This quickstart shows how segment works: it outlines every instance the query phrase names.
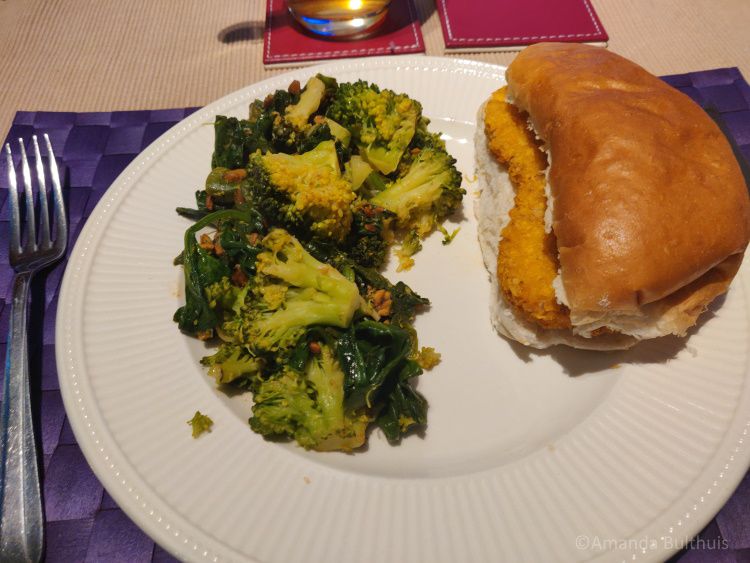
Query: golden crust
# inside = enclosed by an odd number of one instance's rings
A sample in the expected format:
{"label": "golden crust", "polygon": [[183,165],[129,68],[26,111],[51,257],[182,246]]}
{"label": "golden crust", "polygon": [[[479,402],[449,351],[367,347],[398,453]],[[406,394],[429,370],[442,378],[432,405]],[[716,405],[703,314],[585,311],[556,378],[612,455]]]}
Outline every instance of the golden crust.
{"label": "golden crust", "polygon": [[[571,311],[633,312],[658,301],[683,288],[731,256],[743,253],[750,237],[750,203],[742,175],[727,140],[709,117],[691,100],[635,64],[604,49],[580,44],[538,44],[522,51],[508,69],[507,78],[515,104],[530,114],[537,133],[545,142],[551,154],[550,182],[553,200],[553,228],[557,238],[563,282]],[[692,318],[687,299],[683,299],[679,309]]]}
{"label": "golden crust", "polygon": [[648,315],[654,318],[658,318],[665,332],[684,336],[689,328],[695,324],[698,318],[715,298],[725,293],[742,263],[743,254],[734,254],[686,286],[658,301],[648,305],[644,308]]}
{"label": "golden crust", "polygon": [[505,100],[506,87],[494,92],[486,104],[484,125],[489,149],[495,157],[507,170],[515,191],[514,206],[510,211],[509,222],[502,231],[498,249],[497,274],[500,288],[508,302],[514,306],[529,320],[549,329],[571,327],[568,309],[557,302],[553,285],[558,269],[556,244],[553,234],[545,232],[546,196],[545,192],[547,160],[545,156],[536,143],[532,132],[528,129],[525,116]]}

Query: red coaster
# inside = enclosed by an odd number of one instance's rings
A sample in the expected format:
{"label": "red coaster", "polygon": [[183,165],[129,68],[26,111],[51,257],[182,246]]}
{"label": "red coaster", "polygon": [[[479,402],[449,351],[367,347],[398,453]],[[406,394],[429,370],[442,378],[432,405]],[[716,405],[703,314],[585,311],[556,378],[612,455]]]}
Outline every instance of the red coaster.
{"label": "red coaster", "polygon": [[301,66],[324,60],[381,55],[391,55],[423,53],[425,49],[419,21],[413,0],[393,0],[386,19],[374,35],[363,39],[351,41],[336,40],[315,36],[305,31],[293,19],[288,12],[285,0],[267,0],[266,30],[264,40],[264,65],[269,66]]}
{"label": "red coaster", "polygon": [[605,46],[608,37],[589,0],[435,0],[440,17],[447,51],[483,51],[516,50],[531,44],[547,41],[590,43]]}

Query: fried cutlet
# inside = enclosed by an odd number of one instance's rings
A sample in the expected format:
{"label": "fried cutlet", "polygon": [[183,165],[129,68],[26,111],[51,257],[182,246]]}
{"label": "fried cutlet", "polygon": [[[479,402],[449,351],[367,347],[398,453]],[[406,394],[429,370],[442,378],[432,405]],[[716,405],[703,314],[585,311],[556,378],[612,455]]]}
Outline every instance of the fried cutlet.
{"label": "fried cutlet", "polygon": [[526,117],[512,105],[506,103],[506,87],[494,92],[486,106],[485,115],[485,130],[490,150],[501,164],[507,168],[515,192],[514,205],[510,212],[509,222],[502,231],[499,244],[497,274],[501,290],[508,301],[529,320],[549,329],[570,328],[571,324],[568,309],[557,301],[552,283],[558,273],[555,234],[545,232],[546,196],[545,192],[547,160],[527,124]]}

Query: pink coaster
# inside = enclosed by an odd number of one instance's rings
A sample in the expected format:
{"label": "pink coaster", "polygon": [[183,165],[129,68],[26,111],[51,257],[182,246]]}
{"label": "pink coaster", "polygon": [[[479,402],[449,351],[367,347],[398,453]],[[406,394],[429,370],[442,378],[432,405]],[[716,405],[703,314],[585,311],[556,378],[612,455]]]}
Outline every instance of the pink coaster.
{"label": "pink coaster", "polygon": [[395,55],[417,53],[423,53],[425,49],[419,21],[413,0],[393,0],[385,21],[374,35],[361,40],[349,41],[336,40],[315,36],[303,30],[288,13],[285,0],[267,0],[267,11],[263,61],[266,66],[300,66],[324,60],[381,55]]}
{"label": "pink coaster", "polygon": [[530,44],[546,41],[577,42],[605,45],[608,37],[589,0],[435,0],[440,17],[447,51],[488,51],[517,50]]}

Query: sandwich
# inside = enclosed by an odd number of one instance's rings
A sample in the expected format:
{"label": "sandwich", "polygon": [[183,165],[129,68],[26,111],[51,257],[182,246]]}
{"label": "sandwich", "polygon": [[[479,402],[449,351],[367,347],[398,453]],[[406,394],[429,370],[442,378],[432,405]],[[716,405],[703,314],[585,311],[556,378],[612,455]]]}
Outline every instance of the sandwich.
{"label": "sandwich", "polygon": [[744,178],[727,140],[709,116],[690,99],[634,63],[605,49],[578,44],[542,43],[524,49],[506,70],[507,85],[493,93],[479,111],[476,140],[476,166],[481,193],[474,205],[483,257],[492,281],[491,322],[501,335],[539,349],[559,344],[588,349],[624,349],[642,340],[671,335],[685,336],[712,301],[725,292],[739,269],[750,237],[750,203]]}

